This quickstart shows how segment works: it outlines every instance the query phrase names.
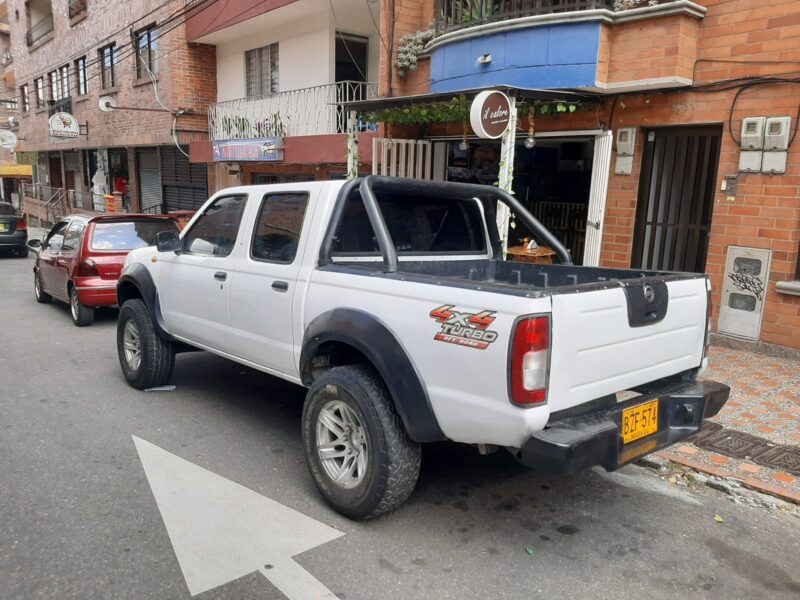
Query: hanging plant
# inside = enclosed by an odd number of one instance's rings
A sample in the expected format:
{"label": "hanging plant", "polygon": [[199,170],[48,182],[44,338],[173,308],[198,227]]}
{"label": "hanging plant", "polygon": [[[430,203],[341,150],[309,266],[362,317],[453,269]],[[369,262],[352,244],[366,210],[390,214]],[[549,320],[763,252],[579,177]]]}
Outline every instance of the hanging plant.
{"label": "hanging plant", "polygon": [[400,78],[404,78],[408,72],[416,69],[419,57],[434,38],[435,36],[435,31],[432,25],[427,30],[414,32],[401,37],[397,49],[396,67]]}

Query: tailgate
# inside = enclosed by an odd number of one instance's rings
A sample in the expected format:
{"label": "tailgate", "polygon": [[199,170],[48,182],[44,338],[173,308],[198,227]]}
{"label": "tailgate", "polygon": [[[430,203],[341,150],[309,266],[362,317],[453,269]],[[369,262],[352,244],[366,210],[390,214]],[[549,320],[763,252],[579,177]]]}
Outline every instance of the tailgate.
{"label": "tailgate", "polygon": [[702,359],[706,322],[707,299],[706,280],[701,278],[667,281],[656,278],[626,282],[624,287],[556,294],[552,298],[552,340],[551,371],[548,395],[551,412],[566,409],[601,397],[700,366]]}

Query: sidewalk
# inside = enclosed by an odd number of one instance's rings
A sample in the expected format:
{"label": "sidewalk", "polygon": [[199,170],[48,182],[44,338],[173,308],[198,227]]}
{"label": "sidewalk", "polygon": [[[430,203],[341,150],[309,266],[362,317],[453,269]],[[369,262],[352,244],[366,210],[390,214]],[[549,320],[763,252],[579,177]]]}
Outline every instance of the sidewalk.
{"label": "sidewalk", "polygon": [[701,432],[683,443],[658,452],[658,456],[715,476],[741,480],[745,486],[800,503],[800,361],[795,358],[777,358],[748,351],[712,346],[710,353],[710,367],[703,377],[731,385],[731,398],[718,416],[710,420]]}

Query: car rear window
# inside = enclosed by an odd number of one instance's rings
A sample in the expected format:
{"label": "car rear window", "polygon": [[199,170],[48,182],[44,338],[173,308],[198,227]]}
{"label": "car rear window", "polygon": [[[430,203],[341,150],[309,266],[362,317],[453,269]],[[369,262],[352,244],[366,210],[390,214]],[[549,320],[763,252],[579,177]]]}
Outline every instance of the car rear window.
{"label": "car rear window", "polygon": [[[391,194],[378,194],[378,204],[398,253],[402,255],[447,254],[486,254],[486,237],[480,205],[477,200],[411,196]],[[347,199],[343,215],[334,239],[333,252],[340,255],[355,254],[379,254],[378,244],[360,195],[354,194]]]}
{"label": "car rear window", "polygon": [[103,222],[95,224],[91,245],[92,250],[105,251],[119,251],[128,250],[155,245],[157,233],[170,230],[177,231],[177,227],[173,220],[142,220]]}
{"label": "car rear window", "polygon": [[18,213],[12,204],[6,203],[0,203],[0,216],[14,216]]}

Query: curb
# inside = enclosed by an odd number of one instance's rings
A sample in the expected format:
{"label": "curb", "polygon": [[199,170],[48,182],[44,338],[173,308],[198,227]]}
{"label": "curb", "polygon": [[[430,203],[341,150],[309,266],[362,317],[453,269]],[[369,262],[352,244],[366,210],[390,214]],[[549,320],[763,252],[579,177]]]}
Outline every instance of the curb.
{"label": "curb", "polygon": [[743,477],[723,468],[707,465],[689,457],[667,449],[657,452],[656,455],[668,460],[710,475],[739,481],[744,487],[780,498],[780,499],[800,505],[800,492],[785,489],[775,485],[764,482],[752,477]]}

